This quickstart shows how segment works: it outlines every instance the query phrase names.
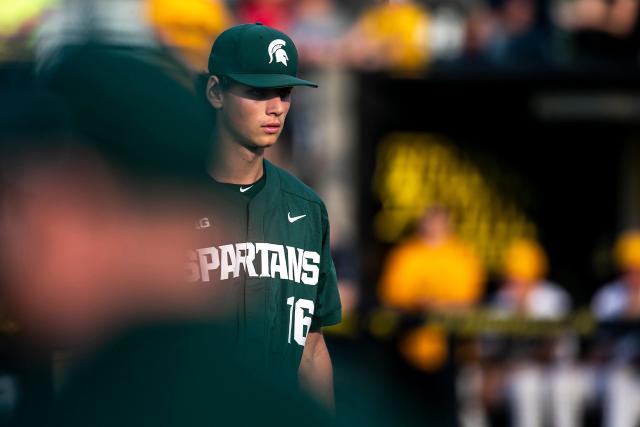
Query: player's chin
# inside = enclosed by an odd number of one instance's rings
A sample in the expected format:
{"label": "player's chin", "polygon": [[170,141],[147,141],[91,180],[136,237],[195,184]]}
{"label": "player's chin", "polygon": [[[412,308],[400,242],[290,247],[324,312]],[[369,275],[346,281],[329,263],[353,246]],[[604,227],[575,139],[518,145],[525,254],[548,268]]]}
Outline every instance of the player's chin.
{"label": "player's chin", "polygon": [[268,135],[262,135],[259,137],[255,138],[253,142],[255,147],[258,148],[267,148],[275,144],[277,141],[279,134],[275,135],[274,134],[270,134]]}

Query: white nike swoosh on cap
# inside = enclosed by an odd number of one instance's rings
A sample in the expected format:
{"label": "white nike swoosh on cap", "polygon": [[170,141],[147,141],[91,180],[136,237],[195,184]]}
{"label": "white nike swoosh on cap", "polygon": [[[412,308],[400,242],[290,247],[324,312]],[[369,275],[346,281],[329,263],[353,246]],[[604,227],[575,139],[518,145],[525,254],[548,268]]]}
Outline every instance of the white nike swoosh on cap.
{"label": "white nike swoosh on cap", "polygon": [[293,217],[292,218],[289,211],[288,213],[288,219],[290,223],[292,223],[302,218],[306,217],[306,214]]}
{"label": "white nike swoosh on cap", "polygon": [[251,186],[244,188],[241,186],[240,188],[240,192],[244,193],[245,192],[252,188],[253,186],[252,184]]}

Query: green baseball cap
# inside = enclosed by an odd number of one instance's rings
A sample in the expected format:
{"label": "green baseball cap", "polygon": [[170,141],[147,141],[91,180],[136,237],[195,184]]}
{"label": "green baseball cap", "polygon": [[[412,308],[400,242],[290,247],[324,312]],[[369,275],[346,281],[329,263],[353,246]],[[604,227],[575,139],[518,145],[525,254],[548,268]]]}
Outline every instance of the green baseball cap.
{"label": "green baseball cap", "polygon": [[296,86],[306,86],[317,87],[316,83],[297,78],[298,54],[294,43],[287,35],[271,27],[258,23],[237,25],[226,30],[219,35],[213,44],[208,63],[209,73],[217,75],[224,75],[244,85],[261,88],[274,88]]}

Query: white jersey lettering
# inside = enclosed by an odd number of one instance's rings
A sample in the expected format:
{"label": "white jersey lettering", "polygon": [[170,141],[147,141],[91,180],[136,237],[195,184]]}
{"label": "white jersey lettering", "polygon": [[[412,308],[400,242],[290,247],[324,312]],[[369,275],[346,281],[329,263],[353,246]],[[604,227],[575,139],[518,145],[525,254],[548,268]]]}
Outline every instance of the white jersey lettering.
{"label": "white jersey lettering", "polygon": [[319,270],[320,256],[317,252],[305,251],[303,259],[303,267],[304,273],[302,277],[302,283],[309,285],[317,285],[319,278]]}
{"label": "white jersey lettering", "polygon": [[288,280],[289,278],[287,270],[287,265],[284,248],[282,245],[272,245],[275,252],[271,259],[271,277],[275,278],[277,273],[281,279]]}
{"label": "white jersey lettering", "polygon": [[200,277],[203,282],[209,282],[210,280],[209,271],[213,271],[219,268],[220,264],[219,260],[219,256],[217,248],[213,247],[197,249],[200,266]]}
{"label": "white jersey lettering", "polygon": [[256,243],[256,252],[261,252],[261,271],[260,278],[266,277],[270,277],[269,265],[268,256],[269,248],[272,244],[264,243]]}
{"label": "white jersey lettering", "polygon": [[256,251],[254,244],[250,242],[247,242],[246,245],[245,260],[244,258],[245,263],[245,267],[247,274],[251,277],[257,277],[257,274],[255,270],[254,263],[255,259]]}
{"label": "white jersey lettering", "polygon": [[[287,247],[288,269],[289,275],[289,279],[298,283],[300,283],[302,271],[303,263],[303,258],[304,250],[288,246]],[[297,249],[297,255],[295,254]]]}
{"label": "white jersey lettering", "polygon": [[221,275],[221,280],[226,280],[229,278],[229,274],[233,274],[233,277],[239,277],[239,270],[236,270],[236,254],[235,250],[234,245],[220,245],[221,257],[221,265],[220,269]]}
{"label": "white jersey lettering", "polygon": [[[212,281],[211,272],[219,270],[220,280],[227,280],[231,277],[237,278],[243,270],[248,277],[273,278],[278,278],[308,285],[317,285],[319,278],[319,267],[321,258],[319,253],[294,247],[268,243],[262,243],[243,242],[241,243],[231,244],[201,248],[188,253],[188,263],[187,268],[189,275],[188,280],[194,282],[200,280],[207,283]],[[260,274],[256,269],[255,263],[258,258],[260,262]]]}

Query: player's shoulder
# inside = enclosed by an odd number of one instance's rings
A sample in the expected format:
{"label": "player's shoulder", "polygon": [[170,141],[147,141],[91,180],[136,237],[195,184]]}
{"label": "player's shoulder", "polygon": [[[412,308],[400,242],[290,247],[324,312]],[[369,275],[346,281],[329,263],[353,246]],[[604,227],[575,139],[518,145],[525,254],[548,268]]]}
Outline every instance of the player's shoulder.
{"label": "player's shoulder", "polygon": [[324,203],[318,194],[311,188],[296,177],[287,171],[268,162],[264,162],[270,173],[277,175],[280,187],[280,191],[294,197],[307,202],[320,205],[324,210],[325,208]]}

